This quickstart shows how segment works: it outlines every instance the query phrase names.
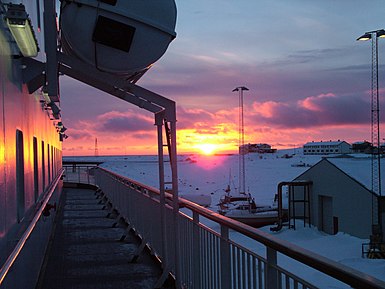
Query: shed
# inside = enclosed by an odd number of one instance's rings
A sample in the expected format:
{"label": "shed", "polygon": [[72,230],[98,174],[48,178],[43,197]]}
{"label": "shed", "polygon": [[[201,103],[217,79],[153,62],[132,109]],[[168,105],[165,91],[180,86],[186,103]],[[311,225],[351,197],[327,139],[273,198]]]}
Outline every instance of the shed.
{"label": "shed", "polygon": [[[385,205],[384,196],[380,196],[372,192],[371,187],[371,158],[323,158],[323,159],[293,180],[311,181],[312,185],[310,191],[309,201],[310,211],[310,221],[312,225],[316,226],[321,230],[332,235],[340,231],[361,238],[369,238],[372,234],[372,218],[378,219],[378,214],[376,209],[372,214],[372,206],[378,208],[378,203],[381,202],[382,232],[384,232],[385,215],[384,210]],[[304,204],[296,203],[296,211],[301,211],[301,207],[297,208],[297,206],[304,206]]]}

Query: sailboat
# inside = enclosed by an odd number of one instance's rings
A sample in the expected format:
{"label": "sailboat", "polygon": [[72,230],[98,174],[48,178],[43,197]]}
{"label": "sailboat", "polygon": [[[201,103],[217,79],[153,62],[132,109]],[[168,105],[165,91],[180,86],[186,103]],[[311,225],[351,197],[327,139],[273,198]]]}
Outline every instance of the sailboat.
{"label": "sailboat", "polygon": [[239,190],[236,195],[232,195],[230,185],[230,183],[225,190],[225,195],[222,196],[218,205],[219,207],[218,212],[225,216],[244,223],[254,227],[260,227],[276,223],[278,219],[278,207],[274,205],[272,206],[260,206],[256,204],[255,200],[250,193],[245,193],[245,155],[247,152],[244,142],[244,131],[243,108],[243,91],[250,90],[243,86],[241,87],[236,87],[233,91],[239,91],[239,168]]}

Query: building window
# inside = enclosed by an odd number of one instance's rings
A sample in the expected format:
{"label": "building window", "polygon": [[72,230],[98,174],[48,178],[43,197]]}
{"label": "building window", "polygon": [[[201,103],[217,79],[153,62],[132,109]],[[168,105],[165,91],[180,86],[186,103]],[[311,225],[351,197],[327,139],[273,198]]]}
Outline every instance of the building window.
{"label": "building window", "polygon": [[23,135],[22,131],[18,130],[16,132],[16,193],[17,221],[20,222],[24,216],[25,210],[25,198],[24,175],[24,150]]}

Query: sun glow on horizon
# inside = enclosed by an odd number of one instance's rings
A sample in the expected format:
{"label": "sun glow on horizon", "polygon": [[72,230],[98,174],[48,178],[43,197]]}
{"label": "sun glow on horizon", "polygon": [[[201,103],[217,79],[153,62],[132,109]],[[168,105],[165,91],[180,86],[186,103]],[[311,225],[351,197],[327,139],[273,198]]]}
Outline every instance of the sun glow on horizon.
{"label": "sun glow on horizon", "polygon": [[202,144],[197,144],[196,147],[202,154],[207,155],[211,155],[218,151],[218,145],[210,143],[204,143]]}

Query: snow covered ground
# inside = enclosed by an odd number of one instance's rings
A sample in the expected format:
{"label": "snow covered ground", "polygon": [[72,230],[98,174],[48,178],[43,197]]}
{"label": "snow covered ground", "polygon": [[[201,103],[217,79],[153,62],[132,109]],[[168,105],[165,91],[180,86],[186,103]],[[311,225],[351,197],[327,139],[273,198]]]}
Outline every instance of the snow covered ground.
{"label": "snow covered ground", "polygon": [[[336,235],[329,235],[319,231],[315,227],[311,228],[301,226],[301,222],[297,222],[297,230],[290,230],[286,228],[276,233],[271,233],[268,226],[260,229],[276,237],[293,243],[304,248],[385,281],[385,260],[365,259],[361,258],[361,244],[370,240],[360,239],[341,232]],[[178,156],[178,174],[180,195],[189,194],[211,196],[212,200],[212,209],[217,210],[216,206],[225,189],[230,182],[232,189],[238,188],[238,155],[213,156],[193,155]],[[305,156],[293,150],[281,151],[274,154],[246,154],[246,191],[250,192],[259,204],[272,204],[279,182],[292,180],[320,160],[322,156]],[[120,157],[98,157],[98,161],[106,161],[100,166],[148,185],[158,188],[158,165],[156,156],[124,156]],[[310,268],[293,266],[293,260],[288,260],[288,266],[293,272],[321,288],[348,288],[335,281],[324,277]],[[232,233],[231,238],[261,255],[265,255],[265,248],[237,233]],[[166,169],[166,178],[171,179],[170,171]],[[357,156],[362,158],[367,160],[367,156]],[[285,159],[285,155],[293,156]],[[345,159],[345,164],[350,159]],[[357,157],[351,161],[357,161]]]}

